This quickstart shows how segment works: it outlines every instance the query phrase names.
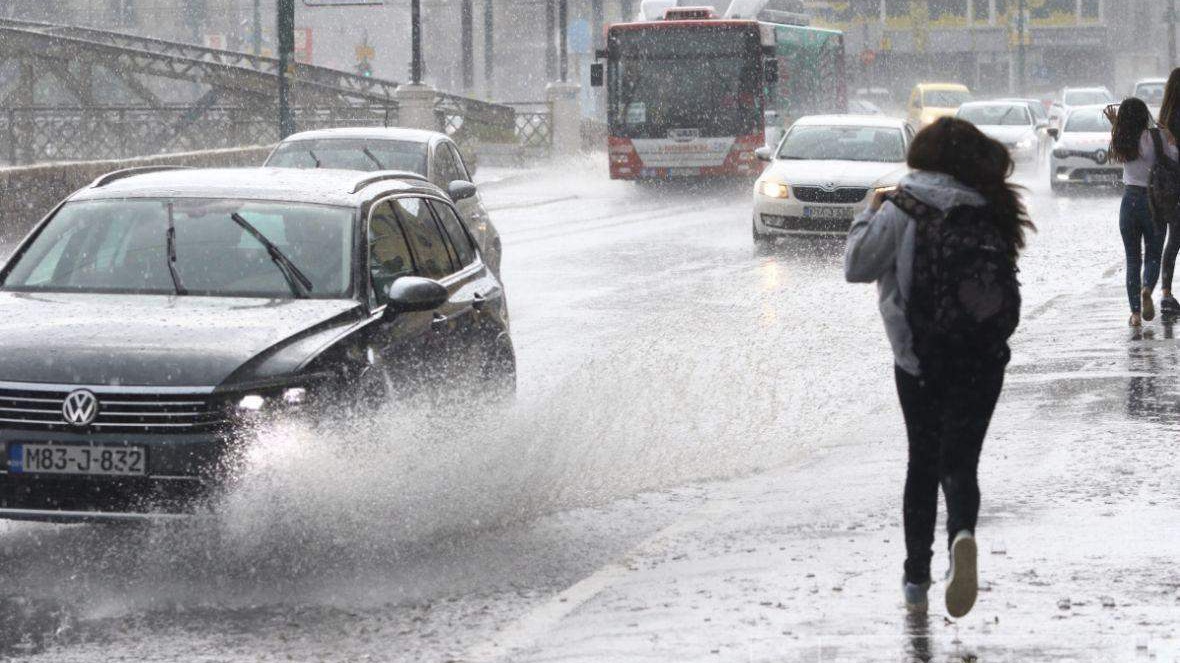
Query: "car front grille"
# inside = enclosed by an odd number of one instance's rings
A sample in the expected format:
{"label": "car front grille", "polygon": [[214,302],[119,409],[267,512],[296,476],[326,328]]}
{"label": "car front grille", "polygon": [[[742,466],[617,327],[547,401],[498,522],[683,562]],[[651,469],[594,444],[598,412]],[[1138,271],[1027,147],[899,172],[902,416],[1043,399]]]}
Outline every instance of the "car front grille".
{"label": "car front grille", "polygon": [[769,227],[790,232],[815,233],[830,233],[834,234],[847,233],[851,225],[851,219],[823,219],[762,214],[761,217],[764,224]]}
{"label": "car front grille", "polygon": [[869,188],[857,187],[841,187],[830,191],[817,186],[793,186],[794,196],[801,202],[810,203],[835,204],[849,204],[861,202],[866,196]]}
{"label": "car front grille", "polygon": [[167,433],[195,433],[213,430],[225,423],[225,413],[213,400],[207,390],[187,391],[131,389],[123,390],[107,387],[89,387],[99,401],[98,412],[94,422],[86,426],[74,426],[66,422],[63,413],[64,400],[74,389],[65,387],[7,383],[0,386],[0,428],[110,432]]}

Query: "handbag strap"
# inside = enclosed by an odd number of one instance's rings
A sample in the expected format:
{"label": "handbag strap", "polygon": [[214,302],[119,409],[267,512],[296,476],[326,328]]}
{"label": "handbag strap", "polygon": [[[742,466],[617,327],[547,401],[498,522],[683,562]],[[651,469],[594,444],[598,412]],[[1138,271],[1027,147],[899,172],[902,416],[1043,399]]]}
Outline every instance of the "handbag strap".
{"label": "handbag strap", "polygon": [[1162,159],[1169,161],[1174,161],[1168,156],[1164,146],[1161,132],[1158,127],[1153,127],[1148,130],[1152,139],[1155,152],[1155,158],[1158,160]]}

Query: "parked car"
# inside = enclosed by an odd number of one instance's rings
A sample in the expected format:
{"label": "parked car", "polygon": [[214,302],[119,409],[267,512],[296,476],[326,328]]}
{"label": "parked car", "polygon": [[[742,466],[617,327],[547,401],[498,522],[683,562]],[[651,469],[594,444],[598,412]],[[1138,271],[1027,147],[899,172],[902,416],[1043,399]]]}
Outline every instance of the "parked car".
{"label": "parked car", "polygon": [[894,189],[907,170],[906,154],[914,136],[913,130],[904,120],[880,116],[836,115],[802,117],[787,132],[777,150],[763,148],[757,151],[758,157],[770,163],[755,184],[753,199],[753,235],[756,246],[767,246],[778,237],[794,235],[825,235],[840,236],[846,234],[855,215],[866,207],[876,190]]}
{"label": "parked car", "polygon": [[1158,118],[1162,104],[1167,82],[1167,78],[1147,78],[1137,82],[1132,92],[1132,96],[1138,97],[1148,105],[1154,117]]}
{"label": "parked car", "polygon": [[279,169],[142,169],[109,174],[70,196],[35,227],[0,270],[0,508],[0,518],[60,521],[117,520],[187,514],[219,483],[224,464],[259,418],[332,415],[342,407],[364,409],[421,389],[460,387],[474,405],[509,397],[515,388],[515,358],[502,286],[444,192],[415,174]]}
{"label": "parked car", "polygon": [[1004,144],[1009,150],[1015,163],[1021,165],[1039,166],[1049,146],[1049,137],[1047,131],[1047,122],[1039,124],[1026,102],[1020,101],[979,101],[962,104],[957,113],[956,117],[973,123],[986,135]]}
{"label": "parked car", "polygon": [[464,158],[457,145],[444,133],[401,128],[361,127],[317,130],[294,134],[279,143],[265,162],[266,166],[284,168],[332,168],[365,171],[398,170],[420,174],[449,194],[479,244],[486,262],[494,272],[499,273],[502,251],[500,237],[473,183],[474,165]]}
{"label": "parked car", "polygon": [[920,83],[913,88],[907,108],[908,119],[912,127],[918,131],[941,117],[953,116],[962,104],[972,100],[972,96],[969,89],[964,85],[956,83]]}
{"label": "parked car", "polygon": [[1061,193],[1072,187],[1091,186],[1118,187],[1122,182],[1122,166],[1110,160],[1109,148],[1112,128],[1104,113],[1105,105],[1072,108],[1066,117],[1051,154],[1050,169],[1050,186],[1055,193]]}
{"label": "parked car", "polygon": [[1112,93],[1104,86],[1094,86],[1090,87],[1069,87],[1063,88],[1058,97],[1053,103],[1049,112],[1051,126],[1060,129],[1065,118],[1074,107],[1113,103],[1117,101]]}

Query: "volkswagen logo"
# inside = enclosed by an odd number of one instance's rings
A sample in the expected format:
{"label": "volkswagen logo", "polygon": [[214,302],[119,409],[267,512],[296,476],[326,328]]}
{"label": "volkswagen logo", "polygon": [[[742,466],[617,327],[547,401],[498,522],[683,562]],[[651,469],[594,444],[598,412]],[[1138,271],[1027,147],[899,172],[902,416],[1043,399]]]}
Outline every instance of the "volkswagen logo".
{"label": "volkswagen logo", "polygon": [[1108,158],[1107,150],[1099,149],[1094,152],[1093,157],[1094,161],[1100,165],[1106,164]]}
{"label": "volkswagen logo", "polygon": [[92,392],[83,389],[74,391],[67,395],[63,404],[62,411],[64,421],[71,425],[81,427],[90,425],[97,417],[99,409],[99,403],[97,398]]}

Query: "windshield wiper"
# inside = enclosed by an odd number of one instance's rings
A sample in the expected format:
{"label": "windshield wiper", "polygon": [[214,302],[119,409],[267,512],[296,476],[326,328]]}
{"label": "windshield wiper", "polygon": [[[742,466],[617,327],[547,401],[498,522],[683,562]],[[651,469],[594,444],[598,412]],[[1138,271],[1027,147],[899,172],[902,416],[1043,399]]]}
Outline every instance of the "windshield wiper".
{"label": "windshield wiper", "polygon": [[321,162],[317,156],[314,151],[309,149],[307,153],[311,158],[315,164],[315,168],[321,168],[322,166]]}
{"label": "windshield wiper", "polygon": [[281,250],[255,227],[238,213],[234,212],[230,214],[231,219],[264,246],[272,259],[279,268],[296,298],[306,298],[313,288],[312,283]]}
{"label": "windshield wiper", "polygon": [[166,233],[167,255],[167,259],[170,276],[174,286],[175,294],[179,296],[187,294],[176,266],[177,257],[176,250],[174,216],[172,203],[168,203],[166,207],[167,211],[167,229]]}
{"label": "windshield wiper", "polygon": [[381,161],[373,154],[367,146],[363,146],[362,149],[363,154],[373,162],[380,170],[385,170],[385,168]]}

